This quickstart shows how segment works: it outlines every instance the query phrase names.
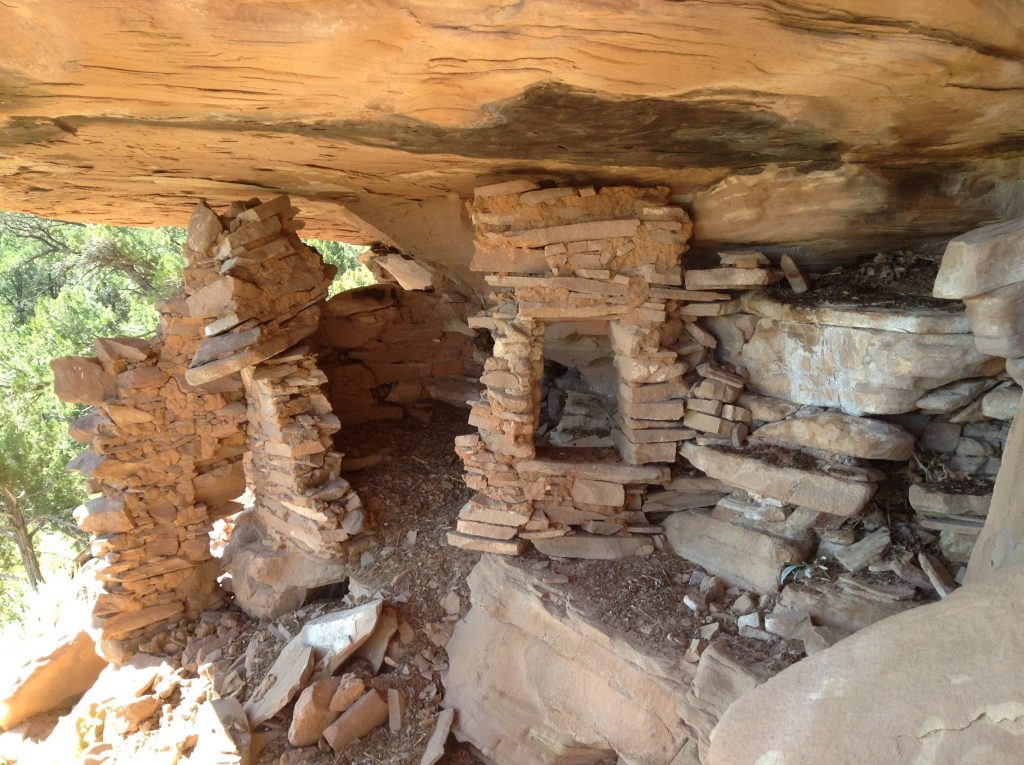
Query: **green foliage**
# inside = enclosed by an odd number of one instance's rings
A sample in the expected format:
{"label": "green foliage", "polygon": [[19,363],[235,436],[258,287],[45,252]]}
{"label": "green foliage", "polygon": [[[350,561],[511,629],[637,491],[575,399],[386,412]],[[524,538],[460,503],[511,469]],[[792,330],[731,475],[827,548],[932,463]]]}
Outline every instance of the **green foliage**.
{"label": "green foliage", "polygon": [[326,263],[336,266],[338,271],[329,291],[330,298],[339,292],[375,283],[372,274],[358,259],[368,248],[353,245],[345,243],[315,240],[307,240],[308,244],[319,252]]}
{"label": "green foliage", "polygon": [[[70,354],[91,355],[96,336],[152,336],[158,319],[154,303],[180,287],[182,230],[176,229],[123,229],[107,226],[74,224],[0,212],[0,500],[0,540],[0,596],[4,596],[0,622],[16,616],[20,573],[14,562],[22,560],[11,536],[11,504],[16,502],[34,543],[41,534],[58,534],[82,548],[85,538],[71,519],[71,510],[86,498],[83,481],[64,466],[82,448],[68,436],[67,425],[84,411],[84,407],[63,404],[54,396],[49,359]],[[44,559],[42,570],[51,568]]]}
{"label": "green foliage", "polygon": [[[46,549],[40,562],[43,573],[58,570],[87,540],[70,518],[72,509],[86,498],[84,482],[64,466],[82,448],[68,436],[67,425],[83,413],[86,407],[62,404],[53,393],[50,360],[63,355],[92,355],[94,338],[118,336],[152,336],[158,319],[154,304],[180,289],[184,231],[172,228],[139,229],[69,223],[0,212],[0,623],[22,618],[25,585],[19,552],[9,533],[10,503],[16,500],[35,544],[40,535],[48,535],[45,547],[64,550],[62,560],[48,560]],[[330,294],[373,283],[372,274],[357,259],[366,249],[336,242],[310,241],[327,262],[339,268]]]}

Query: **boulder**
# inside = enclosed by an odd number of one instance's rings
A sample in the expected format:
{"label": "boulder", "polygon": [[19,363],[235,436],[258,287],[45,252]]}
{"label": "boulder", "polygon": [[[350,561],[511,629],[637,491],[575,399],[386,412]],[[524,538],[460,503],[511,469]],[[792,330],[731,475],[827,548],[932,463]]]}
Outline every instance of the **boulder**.
{"label": "boulder", "polygon": [[906,460],[913,454],[915,438],[899,426],[865,417],[856,417],[838,413],[826,412],[808,417],[796,418],[763,426],[752,433],[750,439],[823,450],[837,454],[854,456],[867,459]]}
{"label": "boulder", "polygon": [[[483,556],[469,576],[472,609],[458,624],[446,649],[450,659],[444,707],[458,711],[453,730],[458,741],[468,741],[496,765],[540,765],[571,757],[573,762],[615,762],[615,752],[629,763],[668,763],[690,739],[689,719],[704,726],[706,736],[716,719],[699,699],[692,704],[686,701],[692,668],[644,649],[624,633],[599,629],[591,620],[541,582],[541,574],[502,557]],[[535,594],[542,587],[549,595],[543,600]]]}
{"label": "boulder", "polygon": [[16,677],[2,693],[4,697],[0,701],[0,727],[8,730],[34,715],[57,709],[86,692],[95,682],[107,664],[97,655],[94,642],[87,632],[81,631],[63,636],[50,643],[17,673]]}
{"label": "boulder", "polygon": [[968,232],[951,240],[947,245],[934,286],[933,293],[935,297],[955,299],[977,296],[1019,282],[1024,282],[1024,260],[1018,256],[1024,244],[1024,216],[1012,220],[986,225]]}
{"label": "boulder", "polygon": [[708,328],[718,337],[721,349],[733,360],[747,368],[750,374],[750,386],[755,392],[799,403],[835,408],[852,415],[906,413],[914,410],[918,399],[931,389],[962,378],[987,376],[1001,371],[1002,360],[984,355],[975,348],[973,335],[966,333],[916,333],[759,318],[749,336],[738,330],[736,322],[742,315],[707,319]]}
{"label": "boulder", "polygon": [[1017,762],[1024,747],[1024,705],[1019,694],[1024,681],[1024,610],[1006,606],[1024,593],[1024,566],[1012,565],[935,603],[884,620],[790,667],[742,697],[730,707],[711,736],[710,765],[862,765],[866,763],[951,765]]}

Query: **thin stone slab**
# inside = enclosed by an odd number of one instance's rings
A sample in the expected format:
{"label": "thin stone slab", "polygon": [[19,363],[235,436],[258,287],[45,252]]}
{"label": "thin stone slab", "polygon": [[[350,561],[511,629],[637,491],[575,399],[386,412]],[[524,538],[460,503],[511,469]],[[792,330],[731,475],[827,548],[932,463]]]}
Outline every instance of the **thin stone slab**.
{"label": "thin stone slab", "polygon": [[446,540],[449,545],[463,549],[481,552],[487,552],[505,555],[520,555],[526,550],[526,543],[520,539],[508,540],[490,539],[449,531],[446,535]]}
{"label": "thin stone slab", "polygon": [[915,440],[912,435],[896,425],[864,417],[858,417],[832,412],[826,412],[803,418],[796,418],[763,426],[751,434],[750,440],[806,447],[827,451],[836,454],[847,455],[869,459],[896,460],[908,460],[915,449]]}
{"label": "thin stone slab", "polygon": [[438,715],[434,730],[429,740],[420,761],[419,765],[435,765],[445,754],[445,744],[451,729],[455,713],[455,709],[444,709]]}
{"label": "thin stone slab", "polygon": [[287,643],[269,670],[264,680],[247,701],[243,707],[251,726],[255,726],[274,716],[298,693],[313,671],[315,662],[313,649],[297,636]]}
{"label": "thin stone slab", "polygon": [[578,534],[576,535],[532,540],[532,544],[543,554],[556,557],[598,560],[612,560],[635,556],[647,556],[655,550],[650,540],[640,537],[627,536],[619,537],[597,536]]}
{"label": "thin stone slab", "polygon": [[988,514],[992,493],[974,494],[955,493],[943,490],[943,484],[912,484],[909,489],[908,498],[911,507],[918,513],[929,515],[962,515],[984,517]]}
{"label": "thin stone slab", "polygon": [[787,303],[776,299],[766,292],[760,291],[746,294],[741,298],[746,312],[774,320],[913,333],[920,334],[964,334],[972,332],[972,325],[964,311],[956,310],[874,308],[849,305],[818,304],[812,307]]}
{"label": "thin stone slab", "polygon": [[777,498],[787,503],[805,507],[821,512],[844,517],[852,516],[864,508],[876,491],[876,485],[868,482],[846,481],[815,470],[776,466],[740,452],[704,447],[691,443],[684,443],[679,452],[696,467],[711,477],[754,493]]}
{"label": "thin stone slab", "polygon": [[634,483],[643,484],[662,484],[670,479],[670,469],[665,467],[624,465],[615,463],[562,461],[545,459],[532,459],[518,462],[517,469],[520,474],[538,473],[543,475],[570,476],[585,479],[611,481],[624,484]]}
{"label": "thin stone slab", "polygon": [[663,522],[667,541],[676,554],[698,565],[732,585],[759,592],[772,593],[777,591],[779,574],[786,565],[802,561],[809,550],[804,546],[712,517],[706,510],[688,510],[674,513]]}

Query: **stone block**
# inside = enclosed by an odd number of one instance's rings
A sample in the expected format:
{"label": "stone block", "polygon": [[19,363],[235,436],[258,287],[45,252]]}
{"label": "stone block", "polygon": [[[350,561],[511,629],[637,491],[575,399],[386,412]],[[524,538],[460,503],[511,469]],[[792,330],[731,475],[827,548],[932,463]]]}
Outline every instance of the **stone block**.
{"label": "stone block", "polygon": [[700,510],[688,510],[671,514],[663,523],[667,540],[675,553],[701,566],[731,585],[767,593],[775,593],[779,587],[778,576],[785,565],[803,560],[808,551],[804,546],[713,518],[708,512]]}

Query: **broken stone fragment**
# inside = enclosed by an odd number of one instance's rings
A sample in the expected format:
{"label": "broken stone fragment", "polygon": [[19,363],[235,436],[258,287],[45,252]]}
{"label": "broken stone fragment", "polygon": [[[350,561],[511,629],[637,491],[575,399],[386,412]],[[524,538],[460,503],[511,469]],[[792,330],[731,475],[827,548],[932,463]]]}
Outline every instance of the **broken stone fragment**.
{"label": "broken stone fragment", "polygon": [[383,601],[377,600],[355,608],[326,614],[307,623],[293,641],[298,640],[312,648],[316,666],[316,678],[329,677],[370,638],[375,629],[382,611]]}
{"label": "broken stone fragment", "polygon": [[455,713],[455,709],[444,709],[438,715],[434,730],[421,757],[419,765],[435,765],[443,756],[445,752],[445,744],[452,726]]}
{"label": "broken stone fragment", "polygon": [[918,561],[923,571],[938,595],[943,599],[954,592],[958,586],[944,565],[937,559],[923,550],[918,556]]}
{"label": "broken stone fragment", "polygon": [[117,395],[117,385],[114,377],[108,373],[96,359],[77,356],[66,356],[49,361],[54,377],[54,391],[60,400],[67,403],[84,403],[96,406]]}
{"label": "broken stone fragment", "polygon": [[316,681],[304,689],[299,695],[295,703],[287,736],[289,744],[295,747],[303,747],[315,745],[327,727],[336,720],[341,712],[331,710],[331,702],[342,680],[339,676]]}
{"label": "broken stone fragment", "polygon": [[366,687],[363,680],[353,675],[343,675],[335,691],[329,702],[329,709],[339,714],[345,711],[361,697],[366,692]]}
{"label": "broken stone fragment", "polygon": [[388,722],[389,711],[387,702],[376,689],[370,689],[324,731],[324,738],[334,751],[341,752],[350,744]]}
{"label": "broken stone fragment", "polygon": [[30,661],[17,671],[15,678],[0,691],[0,729],[9,730],[31,717],[59,707],[90,689],[107,664],[96,653],[94,641],[87,632],[81,631],[60,637],[41,646]]}
{"label": "broken stone fragment", "polygon": [[198,738],[190,760],[215,765],[250,765],[251,761],[252,740],[249,724],[241,705],[236,698],[228,696],[204,702],[200,707],[195,718],[195,732]]}
{"label": "broken stone fragment", "polygon": [[889,529],[884,527],[875,530],[856,543],[848,546],[838,548],[835,553],[835,558],[847,571],[856,572],[864,569],[881,558],[884,553],[889,549],[891,541]]}
{"label": "broken stone fragment", "polygon": [[312,673],[315,662],[312,648],[296,636],[287,643],[271,667],[263,681],[254,691],[244,705],[244,709],[250,724],[253,727],[276,715],[299,691]]}

